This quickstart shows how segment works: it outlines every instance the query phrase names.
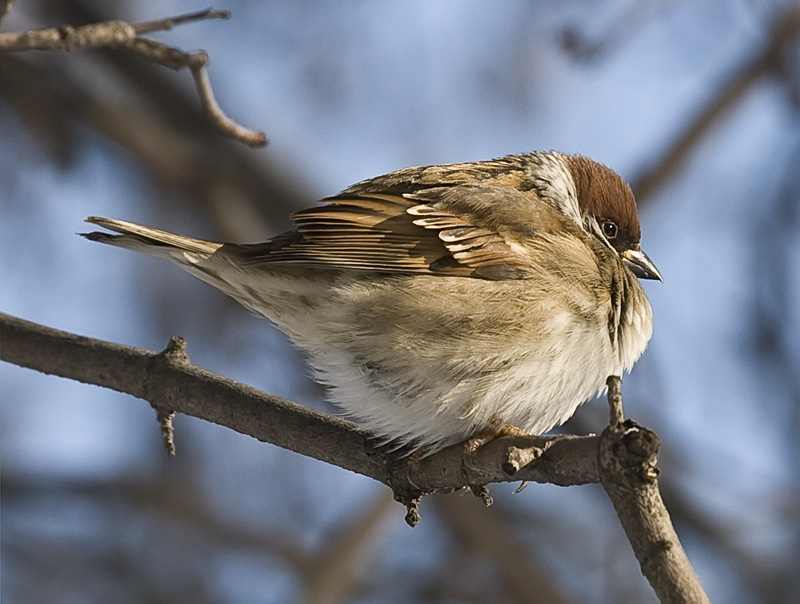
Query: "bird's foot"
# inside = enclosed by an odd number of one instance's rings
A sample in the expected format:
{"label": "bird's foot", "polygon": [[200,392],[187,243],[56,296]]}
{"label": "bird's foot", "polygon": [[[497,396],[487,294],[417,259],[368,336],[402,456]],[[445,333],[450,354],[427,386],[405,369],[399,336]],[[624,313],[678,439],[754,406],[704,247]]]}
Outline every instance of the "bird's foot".
{"label": "bird's foot", "polygon": [[481,447],[497,438],[509,436],[530,436],[524,431],[518,427],[498,419],[491,419],[489,426],[466,441],[464,446],[466,453],[473,454]]}

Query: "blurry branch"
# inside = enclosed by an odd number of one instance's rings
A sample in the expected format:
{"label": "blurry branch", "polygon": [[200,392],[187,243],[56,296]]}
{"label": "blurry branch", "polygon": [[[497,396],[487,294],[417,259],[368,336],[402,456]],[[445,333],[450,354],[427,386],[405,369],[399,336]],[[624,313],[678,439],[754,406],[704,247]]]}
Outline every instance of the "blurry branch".
{"label": "blurry branch", "polygon": [[[40,525],[32,530],[23,523],[9,523],[3,526],[3,555],[13,559],[18,570],[3,588],[3,601],[27,603],[63,600],[62,594],[68,593],[75,602],[190,602],[194,604],[219,603],[218,591],[195,573],[175,572],[174,557],[178,555],[189,568],[224,551],[246,552],[263,560],[272,557],[291,564],[293,558],[308,556],[287,531],[273,531],[241,524],[240,518],[218,513],[188,475],[156,472],[129,478],[74,476],[67,480],[37,477],[30,472],[6,471],[5,467],[0,480],[5,505],[13,506],[34,500],[57,502],[59,506],[82,506],[91,498],[92,520],[99,526],[115,526],[115,531],[103,531],[76,546],[73,537],[64,532],[53,532]],[[163,542],[146,556],[117,537],[121,527],[144,522],[158,526]],[[152,568],[167,568],[168,572],[153,572]],[[194,555],[185,555],[188,547]]]}
{"label": "blurry branch", "polygon": [[593,39],[578,30],[576,26],[572,25],[565,27],[560,36],[560,47],[575,59],[585,62],[598,60],[631,37],[631,35],[643,30],[646,25],[656,17],[658,12],[674,8],[676,3],[671,0],[640,0],[623,7],[621,12],[604,30],[600,35]]}
{"label": "blurry branch", "polygon": [[227,19],[230,13],[209,9],[204,11],[165,19],[131,24],[118,20],[109,21],[77,27],[65,26],[19,33],[0,33],[0,52],[31,50],[69,51],[76,48],[97,47],[125,48],[152,62],[174,69],[189,68],[193,76],[204,111],[221,134],[241,141],[253,147],[264,146],[267,141],[265,133],[251,130],[234,122],[221,110],[213,94],[206,68],[209,58],[205,52],[186,53],[157,41],[141,37],[140,34],[161,30],[168,30],[177,25],[203,19]]}
{"label": "blurry branch", "polygon": [[609,379],[612,424],[599,436],[554,436],[508,437],[494,440],[468,456],[459,444],[416,462],[372,445],[366,434],[351,422],[330,416],[195,367],[189,363],[182,340],[174,338],[165,352],[158,353],[70,334],[0,313],[0,359],[20,366],[109,388],[147,400],[160,415],[179,412],[221,425],[261,440],[378,480],[391,488],[396,499],[408,507],[407,522],[413,525],[419,521],[418,502],[423,495],[452,492],[468,486],[477,492],[487,483],[525,480],[567,486],[601,482],[612,501],[641,567],[662,602],[708,602],[681,546],[659,494],[656,463],[660,441],[654,433],[622,418],[619,378]]}
{"label": "blurry branch", "polygon": [[[169,556],[191,547],[196,561],[207,553],[215,555],[226,550],[255,556],[261,562],[272,558],[296,572],[306,596],[295,601],[305,604],[333,604],[349,602],[360,592],[362,596],[366,583],[360,579],[379,559],[371,554],[381,535],[382,524],[394,504],[388,492],[381,492],[362,510],[353,511],[343,529],[326,540],[321,552],[316,545],[303,543],[291,523],[275,528],[245,525],[234,515],[219,513],[187,475],[172,472],[156,473],[128,478],[102,478],[76,477],[66,481],[41,479],[24,472],[3,471],[1,484],[4,502],[24,502],[32,499],[65,502],[89,499],[98,505],[95,521],[101,518],[110,524],[152,519],[167,533],[166,542],[153,557]],[[169,602],[176,598],[163,595],[181,593],[184,602],[219,601],[209,597],[198,599],[195,591],[212,589],[203,582],[195,580],[195,585],[177,587],[174,582],[181,580],[169,573],[136,572],[134,564],[129,568],[114,565],[115,585],[138,580],[137,589],[126,593],[139,593],[143,584],[148,584],[153,592],[152,597],[139,597],[132,601]],[[46,542],[18,523],[3,534],[3,550],[16,548],[14,559],[45,552],[44,557],[54,565],[54,551],[68,549],[67,536],[53,535]],[[101,543],[62,554],[68,559],[59,563],[93,567],[93,555],[114,561],[139,554],[120,547],[119,541],[102,534]],[[27,602],[43,601],[41,589],[33,596],[8,601]],[[52,577],[54,568],[41,569],[42,576]],[[81,581],[80,572],[69,575],[72,580]],[[30,582],[15,576],[15,583]]]}
{"label": "blurry branch", "polygon": [[[34,497],[62,501],[75,497],[108,500],[102,508],[122,506],[127,516],[134,510],[159,518],[167,525],[184,528],[192,535],[213,543],[216,548],[230,548],[238,551],[249,550],[260,557],[277,556],[288,565],[296,567],[310,562],[313,552],[307,550],[286,531],[272,531],[251,526],[243,527],[238,518],[219,514],[188,476],[169,473],[157,473],[127,478],[105,478],[77,477],[65,481],[42,479],[27,473],[3,472],[0,485],[9,501]],[[39,541],[33,540],[27,546],[40,547]],[[111,545],[113,540],[102,538]],[[13,539],[13,533],[9,529],[9,537]]]}
{"label": "blurry branch", "polygon": [[195,107],[194,98],[175,87],[175,80],[130,54],[99,50],[97,54],[110,63],[115,75],[125,77],[125,101],[104,98],[73,73],[53,60],[36,62],[23,60],[21,54],[0,54],[0,92],[42,147],[62,163],[68,162],[74,154],[84,128],[95,132],[124,149],[156,183],[167,190],[158,200],[162,204],[174,203],[182,195],[193,201],[217,224],[217,238],[244,241],[262,240],[272,221],[286,220],[286,215],[317,196],[307,189],[307,185],[271,157],[257,157],[247,148],[221,136]]}
{"label": "blurry branch", "polygon": [[377,561],[372,552],[379,538],[386,517],[391,511],[393,503],[391,498],[384,492],[376,496],[362,513],[353,515],[347,523],[312,556],[300,567],[305,594],[301,601],[304,604],[334,604],[351,602],[365,585],[362,578],[370,567],[374,567]]}
{"label": "blurry branch", "polygon": [[514,529],[505,522],[503,516],[482,514],[479,506],[474,501],[461,497],[437,497],[433,500],[443,510],[442,518],[461,539],[466,548],[479,552],[491,560],[504,579],[503,583],[510,596],[511,601],[529,604],[569,604],[570,600],[560,592],[549,573],[533,560],[528,550],[520,545],[514,534]]}
{"label": "blurry branch", "polygon": [[772,28],[772,32],[768,43],[762,52],[754,56],[731,77],[726,85],[721,86],[718,94],[687,125],[656,164],[631,180],[631,186],[640,201],[650,196],[674,175],[690,152],[720,118],[737,104],[758,80],[763,75],[769,73],[778,73],[789,79],[789,70],[798,68],[788,57],[792,56],[789,50],[791,44],[796,43],[800,30],[800,8],[794,7],[779,16]]}
{"label": "blurry branch", "polygon": [[696,536],[702,539],[710,548],[718,550],[721,555],[727,558],[727,566],[745,581],[747,585],[756,595],[755,600],[759,602],[781,602],[787,600],[779,594],[797,577],[796,566],[791,560],[786,560],[784,565],[776,564],[742,542],[739,527],[735,522],[698,509],[697,503],[674,485],[666,489],[662,483],[662,495],[670,510],[673,517],[679,519],[679,526],[690,526]]}
{"label": "blurry branch", "polygon": [[11,11],[16,1],[17,0],[0,0],[0,21]]}
{"label": "blurry branch", "polygon": [[[656,163],[637,177],[631,179],[631,186],[640,202],[649,197],[660,187],[670,180],[692,150],[722,116],[736,105],[759,79],[763,74],[779,74],[790,84],[792,77],[791,71],[798,68],[790,47],[800,35],[800,8],[794,6],[781,13],[774,21],[769,39],[764,49],[753,57],[735,72],[705,107],[689,122]],[[562,32],[561,47],[577,60],[595,59],[613,44],[618,44],[632,32],[639,30],[639,23],[650,19],[655,11],[668,7],[665,3],[644,2],[632,4],[597,41],[590,41],[571,27]],[[798,93],[791,90],[793,102],[798,103]]]}

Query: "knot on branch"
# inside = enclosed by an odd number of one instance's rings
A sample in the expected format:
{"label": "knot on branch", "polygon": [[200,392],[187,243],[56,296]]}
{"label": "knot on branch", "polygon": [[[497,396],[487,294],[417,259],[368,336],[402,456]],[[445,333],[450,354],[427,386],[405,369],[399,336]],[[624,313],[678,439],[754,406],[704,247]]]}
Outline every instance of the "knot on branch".
{"label": "knot on branch", "polygon": [[125,45],[136,37],[136,30],[132,25],[120,20],[112,20],[104,22],[77,27],[65,25],[58,29],[64,50],[81,47],[88,47],[100,45]]}
{"label": "knot on branch", "polygon": [[[395,499],[407,508],[406,520],[412,527],[420,521],[419,504],[422,497],[433,494],[447,494],[467,488],[488,507],[493,501],[487,485],[493,482],[519,480],[524,484],[529,480],[562,484],[582,484],[599,481],[596,475],[596,437],[533,436],[499,437],[473,451],[461,442],[430,455],[407,455],[370,447],[368,454],[384,467],[381,480],[391,488]],[[548,461],[547,454],[552,449],[557,452]],[[591,463],[584,463],[588,455]]]}
{"label": "knot on branch", "polygon": [[520,447],[512,445],[508,447],[506,454],[506,458],[503,462],[502,467],[503,471],[510,476],[512,476],[528,465],[541,457],[545,453],[545,448],[536,446]]}
{"label": "knot on branch", "polygon": [[479,486],[471,486],[470,489],[475,496],[480,499],[485,507],[491,507],[494,502],[487,485],[481,485]]}
{"label": "knot on branch", "polygon": [[633,487],[639,484],[655,482],[659,472],[657,465],[657,456],[661,441],[659,436],[651,430],[641,426],[632,420],[626,420],[615,426],[608,426],[601,435],[598,451],[598,461],[604,483],[607,480],[623,486]]}
{"label": "knot on branch", "polygon": [[412,528],[419,524],[421,518],[419,510],[420,500],[424,493],[414,481],[413,475],[417,467],[417,462],[409,457],[391,453],[385,455],[381,448],[373,446],[373,443],[367,440],[368,447],[367,454],[380,460],[385,469],[386,475],[385,484],[391,488],[394,500],[406,507],[405,521]]}
{"label": "knot on branch", "polygon": [[159,355],[159,357],[163,357],[168,363],[179,364],[185,364],[189,363],[189,358],[186,352],[186,342],[184,338],[177,336],[172,336],[166,347]]}
{"label": "knot on branch", "polygon": [[172,402],[180,399],[183,394],[179,391],[164,388],[162,377],[166,371],[170,371],[177,366],[184,366],[189,364],[189,358],[186,352],[186,341],[182,338],[173,336],[164,350],[154,357],[147,368],[144,389],[145,397],[156,412],[161,431],[162,439],[168,456],[174,457],[176,450],[175,446],[173,421],[176,414]]}
{"label": "knot on branch", "polygon": [[407,512],[405,516],[405,520],[408,525],[413,528],[420,522],[421,518],[419,507],[423,493],[414,483],[410,474],[413,470],[413,462],[412,463],[405,459],[399,460],[397,464],[392,463],[392,469],[388,472],[389,484],[392,491],[394,500],[406,507]]}

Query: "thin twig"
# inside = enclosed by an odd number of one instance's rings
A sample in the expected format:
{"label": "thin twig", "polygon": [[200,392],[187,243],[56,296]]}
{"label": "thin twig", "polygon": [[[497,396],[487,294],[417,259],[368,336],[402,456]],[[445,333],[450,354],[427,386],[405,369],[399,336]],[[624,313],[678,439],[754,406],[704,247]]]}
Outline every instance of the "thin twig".
{"label": "thin twig", "polygon": [[621,386],[622,381],[620,376],[608,376],[607,381],[608,394],[607,398],[609,405],[610,414],[609,419],[609,425],[615,427],[621,424],[624,420],[624,414],[622,404]]}
{"label": "thin twig", "polygon": [[79,48],[100,47],[125,48],[152,62],[174,69],[189,68],[195,82],[204,112],[221,134],[241,141],[252,147],[261,147],[267,145],[267,138],[264,133],[247,128],[237,123],[224,113],[215,99],[206,68],[209,58],[205,52],[186,53],[160,42],[139,36],[139,34],[162,30],[168,30],[175,26],[203,19],[226,19],[231,15],[227,12],[210,9],[174,17],[132,24],[118,20],[114,20],[77,27],[66,25],[60,28],[53,28],[23,32],[0,33],[0,51],[46,50],[64,52]]}
{"label": "thin twig", "polygon": [[172,411],[167,412],[157,409],[157,420],[161,428],[162,439],[166,452],[169,457],[174,457],[176,453],[176,449],[174,437],[174,428],[173,423],[176,413]]}
{"label": "thin twig", "polygon": [[[160,407],[151,402],[157,414],[157,419],[161,429],[162,440],[166,451],[169,457],[174,457],[176,453],[176,449],[174,437],[174,428],[173,421],[176,415],[175,410]],[[186,341],[182,338],[176,337],[172,337],[165,350],[157,356],[159,362],[166,362],[175,365],[189,364],[189,360],[186,350]],[[153,401],[159,398],[157,394],[146,395],[148,400]],[[149,388],[152,382],[148,381],[145,384],[145,388]]]}
{"label": "thin twig", "polygon": [[169,30],[176,26],[195,21],[209,19],[227,19],[231,16],[228,11],[207,10],[161,19],[131,24],[120,20],[113,20],[76,27],[66,25],[59,28],[49,28],[24,32],[14,32],[0,33],[0,51],[44,50],[59,51],[67,51],[77,48],[109,46],[128,43],[139,34],[149,33],[162,30]]}
{"label": "thin twig", "polygon": [[205,53],[195,53],[188,65],[192,74],[205,112],[216,126],[221,134],[244,142],[252,147],[261,147],[266,145],[268,141],[265,133],[252,130],[238,124],[227,116],[222,110],[215,99],[206,68],[208,57]]}
{"label": "thin twig", "polygon": [[209,19],[229,19],[231,15],[229,11],[221,11],[209,8],[205,10],[167,18],[133,24],[137,34],[149,33],[155,31],[171,30],[173,27],[194,21]]}

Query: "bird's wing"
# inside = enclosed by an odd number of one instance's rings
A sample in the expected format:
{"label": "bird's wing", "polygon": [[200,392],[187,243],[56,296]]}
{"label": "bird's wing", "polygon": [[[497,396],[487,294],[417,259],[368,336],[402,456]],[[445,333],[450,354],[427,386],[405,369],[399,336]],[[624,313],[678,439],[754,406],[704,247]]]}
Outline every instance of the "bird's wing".
{"label": "bird's wing", "polygon": [[[512,206],[518,209],[521,203],[530,204],[530,199],[519,200],[522,193],[507,187],[476,185],[458,185],[427,189],[414,193],[347,192],[324,200],[325,205],[295,213],[292,218],[296,226],[294,230],[267,243],[243,247],[249,264],[278,264],[317,268],[358,270],[405,274],[430,274],[495,279],[518,279],[527,277],[526,268],[529,264],[524,247],[515,243],[521,232],[488,219],[492,213],[487,210]],[[529,237],[534,231],[527,225],[523,233]],[[464,204],[464,195],[476,203]]]}

